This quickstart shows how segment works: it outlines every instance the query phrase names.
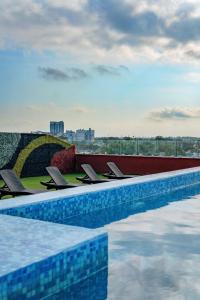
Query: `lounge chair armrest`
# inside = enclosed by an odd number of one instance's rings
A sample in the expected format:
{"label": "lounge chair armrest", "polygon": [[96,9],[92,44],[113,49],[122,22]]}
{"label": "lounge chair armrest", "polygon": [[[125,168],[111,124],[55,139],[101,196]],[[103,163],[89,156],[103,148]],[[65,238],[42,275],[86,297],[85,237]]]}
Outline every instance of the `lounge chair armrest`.
{"label": "lounge chair armrest", "polygon": [[81,181],[85,179],[85,176],[79,177],[81,176],[77,177],[76,178],[76,179]]}
{"label": "lounge chair armrest", "polygon": [[46,189],[55,189],[56,188],[56,184],[53,182],[45,182],[41,181],[40,184],[41,184],[46,187],[48,188]]}
{"label": "lounge chair armrest", "polygon": [[108,178],[113,176],[113,174],[111,173],[105,173],[101,175],[103,175],[103,176]]}
{"label": "lounge chair armrest", "polygon": [[7,185],[5,183],[1,188],[0,186],[0,190],[3,191],[9,191],[9,189]]}
{"label": "lounge chair armrest", "polygon": [[76,177],[76,179],[81,181],[84,180],[90,180],[90,178],[86,175],[84,176],[80,176]]}

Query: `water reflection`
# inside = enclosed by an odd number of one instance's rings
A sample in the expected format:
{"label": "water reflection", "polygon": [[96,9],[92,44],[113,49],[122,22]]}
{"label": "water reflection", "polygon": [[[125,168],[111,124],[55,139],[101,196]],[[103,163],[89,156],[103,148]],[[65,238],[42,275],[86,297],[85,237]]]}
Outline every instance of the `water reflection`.
{"label": "water reflection", "polygon": [[108,294],[108,299],[129,299],[144,300],[149,299],[163,300],[167,299],[176,300],[193,300],[200,299],[200,197],[198,197],[179,202],[172,202],[167,206],[154,210],[128,217],[126,220],[122,220],[105,226],[109,234],[109,271]]}
{"label": "water reflection", "polygon": [[107,278],[104,274],[102,279],[96,279],[92,282],[84,283],[82,288],[82,284],[75,286],[64,294],[55,295],[51,300],[64,299],[75,300],[92,299],[97,300],[101,299],[116,300],[193,300],[200,300],[200,195],[200,185],[195,185],[184,189],[180,189],[170,193],[138,200],[133,199],[132,203],[128,203],[90,214],[65,220],[65,224],[70,224],[92,228],[95,228],[104,226],[109,235],[109,267],[108,284]]}

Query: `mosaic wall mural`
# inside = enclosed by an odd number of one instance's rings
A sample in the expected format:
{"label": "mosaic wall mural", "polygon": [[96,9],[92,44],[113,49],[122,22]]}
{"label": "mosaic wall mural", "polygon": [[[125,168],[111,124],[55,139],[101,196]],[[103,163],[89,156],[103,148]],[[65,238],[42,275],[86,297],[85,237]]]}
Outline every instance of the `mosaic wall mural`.
{"label": "mosaic wall mural", "polygon": [[15,133],[8,133],[10,134],[5,133],[1,133],[0,136],[0,168],[2,168],[7,164],[8,164],[10,160],[11,160],[13,155],[17,149],[19,143],[21,138],[21,134]]}
{"label": "mosaic wall mural", "polygon": [[13,169],[18,176],[22,177],[33,176],[46,175],[45,167],[51,165],[57,166],[63,172],[68,172],[73,171],[74,163],[75,150],[74,146],[68,143],[63,140],[49,135],[33,134],[7,133],[0,133],[0,169]]}

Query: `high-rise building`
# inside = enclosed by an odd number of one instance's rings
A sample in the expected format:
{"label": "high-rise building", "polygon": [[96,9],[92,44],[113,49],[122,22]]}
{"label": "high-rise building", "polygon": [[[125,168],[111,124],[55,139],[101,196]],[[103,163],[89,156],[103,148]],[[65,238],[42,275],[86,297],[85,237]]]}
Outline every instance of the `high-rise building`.
{"label": "high-rise building", "polygon": [[76,141],[80,142],[83,141],[89,142],[89,143],[94,141],[95,135],[95,131],[90,128],[88,130],[82,129],[80,129],[76,130],[76,138],[75,136]]}
{"label": "high-rise building", "polygon": [[74,142],[76,139],[76,135],[75,131],[70,130],[66,130],[65,136],[68,141],[70,142]]}
{"label": "high-rise building", "polygon": [[79,129],[77,130],[76,131],[76,141],[80,142],[85,141],[85,130],[83,129]]}
{"label": "high-rise building", "polygon": [[64,135],[69,142],[85,142],[90,143],[94,141],[95,137],[95,131],[90,128],[88,130],[84,129],[77,129],[76,132],[72,130],[66,130],[65,134]]}
{"label": "high-rise building", "polygon": [[58,136],[62,136],[64,133],[64,122],[62,121],[50,121],[50,133],[53,135]]}
{"label": "high-rise building", "polygon": [[85,130],[85,140],[88,142],[93,142],[95,137],[95,131],[90,128],[87,130]]}

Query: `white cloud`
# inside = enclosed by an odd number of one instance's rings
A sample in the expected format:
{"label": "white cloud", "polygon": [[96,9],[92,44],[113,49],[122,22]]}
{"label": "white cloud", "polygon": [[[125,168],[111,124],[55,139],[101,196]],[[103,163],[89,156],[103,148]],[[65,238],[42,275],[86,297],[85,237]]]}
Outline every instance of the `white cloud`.
{"label": "white cloud", "polygon": [[158,108],[151,110],[148,114],[148,118],[154,121],[159,121],[180,120],[196,119],[200,119],[200,107],[164,107],[162,108]]}
{"label": "white cloud", "polygon": [[47,3],[54,7],[68,8],[70,9],[79,10],[83,8],[83,7],[87,2],[87,0],[75,0],[71,1],[61,0],[46,0],[46,4]]}
{"label": "white cloud", "polygon": [[18,47],[23,49],[43,51],[47,50],[68,53],[85,62],[95,62],[102,63],[111,62],[124,63],[130,61],[153,61],[176,62],[180,63],[185,62],[195,62],[199,60],[198,55],[195,54],[196,49],[200,46],[200,33],[198,29],[200,25],[200,2],[193,0],[181,1],[183,0],[143,0],[139,1],[133,0],[59,0],[56,1],[50,0],[39,1],[33,0],[1,0],[0,5],[0,45],[1,49]]}
{"label": "white cloud", "polygon": [[81,114],[85,114],[90,112],[90,109],[87,108],[82,106],[79,106],[71,108],[71,111],[77,113]]}

